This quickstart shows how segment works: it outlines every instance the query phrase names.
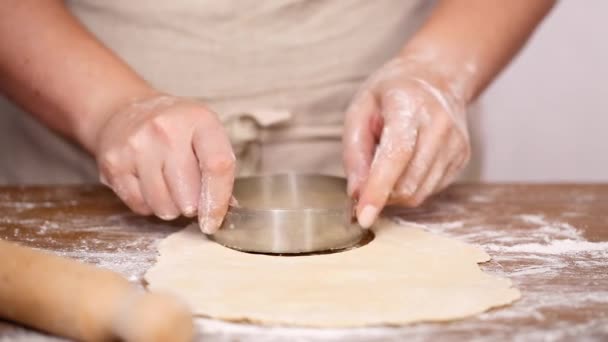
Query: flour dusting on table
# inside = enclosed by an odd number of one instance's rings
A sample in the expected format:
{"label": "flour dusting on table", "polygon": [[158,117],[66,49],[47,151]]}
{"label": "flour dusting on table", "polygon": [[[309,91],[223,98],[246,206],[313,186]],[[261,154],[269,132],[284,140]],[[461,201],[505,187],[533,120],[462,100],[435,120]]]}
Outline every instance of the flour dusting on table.
{"label": "flour dusting on table", "polygon": [[[484,267],[493,272],[507,276],[514,280],[516,285],[527,284],[522,290],[522,299],[512,306],[482,314],[479,318],[483,320],[493,320],[499,318],[509,319],[513,322],[531,317],[539,321],[545,320],[547,315],[556,307],[583,308],[591,303],[606,307],[606,316],[600,320],[608,324],[608,242],[595,242],[586,240],[579,229],[566,222],[547,220],[543,215],[533,214],[524,214],[517,217],[521,225],[509,227],[503,230],[488,230],[483,226],[471,225],[461,221],[430,224],[425,225],[431,232],[459,238],[467,242],[480,244],[494,259]],[[579,279],[577,288],[573,288],[559,282],[553,284],[554,290],[548,290],[545,280],[554,278],[595,272],[596,276],[590,279]],[[568,328],[554,330],[554,336],[545,333],[541,338],[548,340],[569,337]],[[579,327],[574,326],[570,332],[574,333]],[[568,217],[575,216],[569,213]]]}
{"label": "flour dusting on table", "polygon": [[[456,200],[439,200],[423,207],[399,212],[400,218],[422,225],[431,232],[481,246],[494,258],[482,266],[486,272],[510,278],[522,292],[523,298],[511,306],[490,311],[473,318],[446,324],[420,324],[402,327],[379,327],[355,329],[315,329],[259,326],[202,319],[196,319],[201,340],[216,341],[254,340],[259,341],[343,341],[393,341],[401,340],[418,341],[433,340],[439,330],[444,339],[460,339],[476,331],[475,341],[494,341],[498,339],[559,341],[564,340],[601,340],[608,335],[608,242],[595,240],[584,235],[584,219],[608,226],[608,217],[605,211],[590,217],[589,206],[599,199],[595,194],[582,191],[556,191],[549,196],[541,193],[528,195],[523,203],[511,186],[496,186],[457,193]],[[12,240],[120,272],[133,282],[140,283],[143,274],[155,262],[157,243],[168,234],[179,229],[180,225],[142,218],[125,212],[117,214],[115,209],[100,210],[79,214],[70,208],[98,208],[83,194],[75,201],[73,192],[58,192],[43,199],[0,197],[0,233]],[[9,340],[57,340],[20,328]],[[550,214],[527,211],[528,204],[537,201],[547,204],[547,210],[555,210]],[[73,234],[72,245],[65,245],[66,234]],[[565,307],[570,317],[561,318]],[[493,216],[488,216],[489,208],[500,208],[492,210]],[[69,221],[69,231],[62,228]]]}

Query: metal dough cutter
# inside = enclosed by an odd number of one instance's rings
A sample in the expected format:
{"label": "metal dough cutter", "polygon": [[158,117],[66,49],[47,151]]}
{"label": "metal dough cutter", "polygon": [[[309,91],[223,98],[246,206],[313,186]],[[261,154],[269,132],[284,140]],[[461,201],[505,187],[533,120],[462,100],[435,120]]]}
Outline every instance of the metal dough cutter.
{"label": "metal dough cutter", "polygon": [[338,177],[315,175],[286,174],[240,178],[235,181],[234,195],[239,205],[230,207],[220,230],[208,238],[228,247],[240,251],[270,254],[295,254],[319,252],[344,249],[355,245],[363,239],[365,230],[360,227],[353,218],[353,203],[346,193],[346,181]]}

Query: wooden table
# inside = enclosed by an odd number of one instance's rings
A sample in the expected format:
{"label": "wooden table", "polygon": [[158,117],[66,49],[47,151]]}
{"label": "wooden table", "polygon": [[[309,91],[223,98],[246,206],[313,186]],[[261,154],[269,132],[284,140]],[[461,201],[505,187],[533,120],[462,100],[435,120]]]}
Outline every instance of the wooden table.
{"label": "wooden table", "polygon": [[[390,214],[425,225],[431,231],[481,245],[494,259],[482,266],[488,272],[511,278],[524,296],[512,306],[492,310],[476,317],[446,324],[421,324],[403,327],[388,327],[336,330],[297,329],[282,327],[267,328],[202,319],[197,320],[199,335],[206,341],[241,340],[279,341],[296,337],[308,340],[379,340],[398,339],[421,340],[452,339],[503,340],[608,340],[608,185],[457,185],[417,210],[393,210]],[[189,223],[184,221],[170,223],[134,216],[108,191],[96,186],[0,188],[0,238],[19,242],[25,245],[47,250],[121,272],[133,282],[140,282],[145,271],[155,261],[157,241]],[[53,339],[0,320],[0,340],[29,339],[35,336]]]}

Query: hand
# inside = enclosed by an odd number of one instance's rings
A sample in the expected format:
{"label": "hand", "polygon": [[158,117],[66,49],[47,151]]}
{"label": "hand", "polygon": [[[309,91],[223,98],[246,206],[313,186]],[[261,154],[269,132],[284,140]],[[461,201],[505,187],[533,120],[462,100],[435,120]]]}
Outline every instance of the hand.
{"label": "hand", "polygon": [[200,229],[206,233],[213,233],[219,228],[229,204],[235,175],[235,159],[229,139],[216,115],[201,104],[194,101],[163,95],[158,95],[130,104],[110,115],[98,131],[94,150],[100,171],[102,182],[110,187],[134,212],[144,215],[154,214],[164,220],[172,220],[181,214],[191,217],[198,212]]}
{"label": "hand", "polygon": [[470,147],[465,115],[465,104],[458,88],[459,82],[447,79],[445,74],[415,58],[398,57],[385,65],[365,82],[346,113],[344,137],[344,161],[348,182],[348,191],[350,196],[358,197],[357,216],[361,226],[370,227],[384,206],[389,203],[407,206],[418,206],[429,196],[443,189],[452,182],[470,158]]}

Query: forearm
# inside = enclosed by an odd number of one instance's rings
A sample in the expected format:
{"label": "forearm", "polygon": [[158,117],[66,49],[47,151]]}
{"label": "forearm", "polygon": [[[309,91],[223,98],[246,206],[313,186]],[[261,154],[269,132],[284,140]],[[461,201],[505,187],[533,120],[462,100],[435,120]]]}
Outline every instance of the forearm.
{"label": "forearm", "polygon": [[521,48],[537,26],[556,2],[552,0],[441,0],[427,22],[401,52],[407,58],[414,58],[425,63],[431,63],[446,81],[446,87],[457,97],[468,103],[476,97],[508,63]]}
{"label": "forearm", "polygon": [[6,0],[1,3],[3,8],[0,12],[0,89],[11,99],[33,114],[50,127],[75,140],[92,152],[96,132],[105,115],[114,109],[136,99],[149,96],[154,93],[148,84],[123,62],[91,35],[69,12],[61,0]]}

